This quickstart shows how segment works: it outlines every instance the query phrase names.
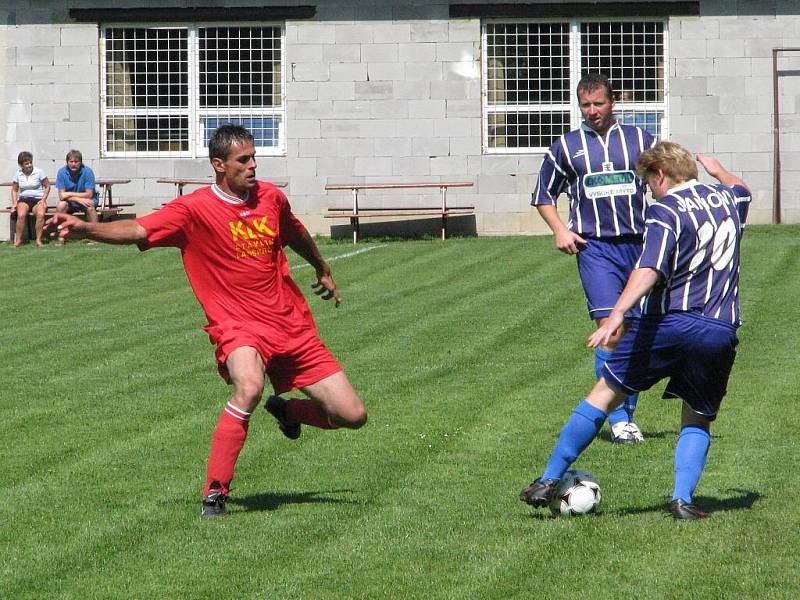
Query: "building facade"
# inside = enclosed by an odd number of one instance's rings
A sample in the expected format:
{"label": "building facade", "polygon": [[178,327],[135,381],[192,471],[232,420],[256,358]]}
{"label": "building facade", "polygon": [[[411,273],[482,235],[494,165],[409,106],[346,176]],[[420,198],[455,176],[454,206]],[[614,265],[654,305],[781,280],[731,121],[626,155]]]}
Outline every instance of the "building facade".
{"label": "building facade", "polygon": [[[479,235],[543,233],[547,228],[529,204],[542,153],[559,134],[580,124],[573,90],[583,71],[600,69],[610,76],[619,92],[618,117],[695,151],[714,154],[753,186],[752,222],[800,222],[800,122],[797,99],[800,88],[800,3],[790,0],[703,0],[683,2],[481,2],[320,0],[313,4],[260,0],[78,0],[5,0],[0,7],[0,122],[5,139],[0,149],[0,180],[11,180],[19,150],[29,150],[53,181],[68,149],[78,148],[99,178],[127,178],[132,182],[114,188],[115,199],[134,203],[137,214],[149,212],[174,196],[174,187],[156,181],[161,178],[203,178],[210,175],[206,146],[209,133],[222,122],[242,123],[254,132],[258,145],[259,178],[285,182],[293,208],[314,233],[331,234],[331,222],[323,217],[328,207],[348,205],[347,192],[325,192],[325,184],[348,182],[401,182],[474,181],[474,187],[450,190],[450,202],[476,206],[474,227]],[[431,195],[404,192],[404,203],[431,203]],[[397,194],[369,193],[374,202],[397,203]],[[780,181],[775,188],[776,140],[780,145]],[[0,222],[0,236],[9,229]]]}

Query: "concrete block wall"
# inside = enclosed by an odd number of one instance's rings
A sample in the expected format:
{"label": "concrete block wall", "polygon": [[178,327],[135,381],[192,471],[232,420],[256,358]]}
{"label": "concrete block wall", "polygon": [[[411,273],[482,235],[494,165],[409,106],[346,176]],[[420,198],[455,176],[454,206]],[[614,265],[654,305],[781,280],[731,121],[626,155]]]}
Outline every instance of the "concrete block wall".
{"label": "concrete block wall", "polygon": [[[756,1],[702,0],[700,17],[670,19],[670,137],[693,151],[713,154],[751,185],[754,195],[750,213],[751,223],[770,223],[773,217],[773,176],[774,172],[772,47],[800,47],[800,4],[789,0]],[[794,183],[799,179],[800,163],[793,152],[800,147],[800,118],[797,99],[800,90],[800,52],[782,54],[779,63],[779,88],[782,177],[781,201],[783,222],[797,222],[800,214],[800,196]]]}
{"label": "concrete block wall", "polygon": [[[315,19],[286,22],[286,156],[259,158],[259,177],[286,180],[293,207],[314,233],[330,233],[330,221],[322,218],[328,205],[347,205],[351,197],[345,192],[325,192],[324,184],[351,181],[409,181],[474,180],[474,187],[450,191],[450,202],[477,205],[476,223],[479,234],[542,233],[548,231],[528,202],[541,160],[540,154],[484,155],[482,151],[481,55],[480,19],[449,19],[449,5],[439,0],[428,3],[405,0],[368,3],[351,0],[319,0]],[[113,159],[100,157],[98,27],[69,21],[67,9],[80,3],[53,0],[36,3],[35,10],[28,0],[7,0],[0,9],[0,50],[0,115],[5,141],[0,147],[0,180],[10,179],[19,150],[32,150],[36,163],[54,178],[67,150],[77,146],[99,177],[129,177],[132,183],[115,189],[115,198],[136,201],[138,213],[145,213],[171,197],[174,188],[154,182],[159,177],[204,177],[211,173],[206,159]],[[800,45],[800,18],[795,3],[787,1],[701,0],[701,17],[669,19],[670,82],[669,129],[671,138],[698,152],[712,152],[754,186],[753,221],[770,222],[772,208],[772,118],[771,47]],[[781,60],[781,120],[784,155],[784,221],[800,217],[800,193],[794,191],[792,153],[800,153],[800,120],[797,116],[800,55]],[[433,193],[403,193],[403,201],[427,204],[439,198]],[[372,203],[396,203],[397,195],[366,192]],[[269,5],[270,1],[219,0],[219,5]],[[153,0],[129,0],[125,6],[154,6]],[[164,0],[158,4],[184,5],[178,0]]]}
{"label": "concrete block wall", "polygon": [[[370,4],[353,2],[318,2],[315,20],[286,22],[286,157],[261,157],[258,170],[262,178],[288,180],[292,206],[314,233],[330,233],[330,221],[323,218],[327,206],[349,204],[349,193],[325,192],[324,184],[348,181],[422,181],[473,180],[475,187],[451,190],[448,195],[450,203],[477,205],[477,231],[488,234],[544,232],[544,226],[527,204],[540,156],[481,156],[480,19],[450,20],[447,3],[426,4],[403,0]],[[211,173],[206,160],[101,159],[99,133],[98,32],[96,26],[70,23],[67,14],[69,2],[53,0],[33,18],[25,15],[28,2],[12,0],[2,32],[10,39],[0,65],[7,78],[2,91],[8,96],[5,140],[0,165],[11,176],[18,150],[29,149],[35,154],[35,163],[54,177],[68,148],[78,147],[99,177],[129,177],[132,183],[115,189],[116,198],[137,202],[137,212],[145,213],[171,197],[172,187],[154,182],[158,177],[201,177]],[[438,203],[438,191],[402,193],[402,202],[422,204]],[[368,192],[371,203],[396,203],[399,195]],[[137,0],[125,6],[153,6],[148,0]]]}

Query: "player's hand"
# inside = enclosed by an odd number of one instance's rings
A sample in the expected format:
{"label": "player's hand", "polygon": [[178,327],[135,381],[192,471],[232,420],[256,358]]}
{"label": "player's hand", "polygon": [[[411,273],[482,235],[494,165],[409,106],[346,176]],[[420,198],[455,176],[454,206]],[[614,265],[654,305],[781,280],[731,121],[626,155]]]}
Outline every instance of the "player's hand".
{"label": "player's hand", "polygon": [[70,239],[81,239],[86,236],[86,228],[87,224],[83,219],[64,213],[58,213],[46,221],[44,230],[46,234],[53,238],[57,238],[61,240]]}
{"label": "player's hand", "polygon": [[725,171],[720,162],[716,158],[705,155],[697,154],[695,158],[701,164],[708,174],[716,178],[717,178],[720,173]]}
{"label": "player's hand", "polygon": [[569,255],[576,255],[580,250],[577,244],[587,244],[586,240],[577,234],[568,229],[564,228],[554,234],[554,242],[557,249],[562,252]]}
{"label": "player's hand", "polygon": [[311,286],[317,296],[319,296],[324,300],[335,299],[335,307],[337,307],[341,304],[342,298],[330,273],[318,273],[317,275],[318,281]]}
{"label": "player's hand", "polygon": [[613,311],[605,320],[589,337],[587,341],[587,346],[594,348],[608,345],[609,341],[624,323],[624,316]]}

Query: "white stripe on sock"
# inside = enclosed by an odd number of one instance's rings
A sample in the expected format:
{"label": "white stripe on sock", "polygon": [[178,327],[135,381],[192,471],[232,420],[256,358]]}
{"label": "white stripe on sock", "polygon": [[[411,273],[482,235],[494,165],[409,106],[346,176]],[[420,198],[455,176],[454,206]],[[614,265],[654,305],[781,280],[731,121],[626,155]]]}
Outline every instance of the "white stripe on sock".
{"label": "white stripe on sock", "polygon": [[251,415],[251,413],[246,412],[239,409],[230,403],[230,402],[226,404],[224,410],[226,412],[235,418],[242,421],[248,421]]}

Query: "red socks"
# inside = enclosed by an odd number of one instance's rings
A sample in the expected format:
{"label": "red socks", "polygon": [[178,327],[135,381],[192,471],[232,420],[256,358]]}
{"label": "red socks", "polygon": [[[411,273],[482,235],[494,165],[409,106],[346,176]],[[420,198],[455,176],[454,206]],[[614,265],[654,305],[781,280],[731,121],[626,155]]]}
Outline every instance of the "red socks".
{"label": "red socks", "polygon": [[299,423],[308,425],[323,429],[337,429],[338,427],[330,423],[327,413],[324,410],[318,403],[309,399],[292,398],[286,401],[285,415],[287,420],[293,423]]}
{"label": "red socks", "polygon": [[237,459],[246,439],[249,422],[250,414],[235,407],[229,402],[223,409],[212,437],[211,445],[208,462],[206,483],[203,492],[204,496],[208,494],[212,487],[221,489],[224,494],[229,494],[229,487],[234,475],[234,470]]}
{"label": "red socks", "polygon": [[[234,473],[235,465],[246,438],[251,414],[237,408],[228,402],[222,411],[212,437],[207,469],[207,475],[203,495],[208,495],[212,489],[218,489],[227,496]],[[304,424],[323,429],[338,429],[329,420],[327,414],[319,404],[309,399],[292,398],[287,401],[285,411],[286,419],[291,422]]]}

